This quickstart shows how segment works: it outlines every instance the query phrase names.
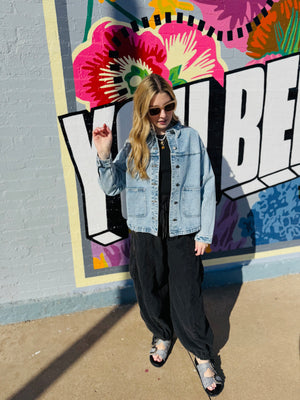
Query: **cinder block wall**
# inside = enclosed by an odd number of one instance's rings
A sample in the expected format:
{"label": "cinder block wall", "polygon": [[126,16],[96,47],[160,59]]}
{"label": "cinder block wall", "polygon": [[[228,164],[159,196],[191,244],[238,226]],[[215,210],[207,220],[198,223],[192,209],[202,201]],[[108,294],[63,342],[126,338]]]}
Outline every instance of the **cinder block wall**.
{"label": "cinder block wall", "polygon": [[[58,117],[63,114],[70,117],[99,106],[97,115],[109,117],[101,107],[103,103],[83,105],[84,99],[80,99],[74,82],[72,62],[80,52],[80,46],[105,18],[110,18],[130,30],[133,17],[140,22],[144,16],[150,18],[154,10],[146,1],[117,2],[96,1],[92,2],[68,0],[57,1],[7,0],[1,4],[0,42],[1,126],[0,170],[1,175],[0,308],[0,323],[8,323],[131,301],[135,299],[126,264],[128,257],[128,239],[121,235],[115,243],[93,242],[87,228],[90,223],[86,216],[85,201],[80,174],[77,170],[76,148],[71,145],[64,124],[59,124]],[[254,242],[252,237],[236,225],[231,242],[209,254],[206,261],[206,285],[220,285],[299,272],[299,195],[293,194],[281,217],[288,214],[294,219],[282,223],[291,225],[290,234],[278,239],[264,233],[268,239]],[[218,60],[226,74],[254,65],[259,62],[247,54],[247,49],[230,44],[230,28],[219,17],[220,25],[214,27],[214,46],[220,46]],[[200,1],[186,1],[186,9],[170,9],[181,28],[191,14],[197,23],[212,14]],[[248,213],[243,212],[243,205],[238,197],[231,199],[241,220],[249,221],[249,209],[262,210],[258,206],[260,190],[248,195]],[[282,178],[280,184],[286,184],[286,192],[299,188],[299,160],[294,161],[293,177]],[[299,55],[297,47],[279,52],[278,47],[268,59]],[[277,185],[269,184],[266,189],[274,187],[274,194],[268,198],[278,205],[273,208],[280,213],[280,198],[282,191],[276,191]],[[298,119],[296,111],[291,125],[282,128],[291,134],[284,138],[293,141],[295,147],[299,140],[291,131]],[[226,207],[224,193],[218,208],[219,219],[223,215],[226,225]],[[224,120],[224,112],[215,108],[208,118]],[[195,28],[198,35],[207,35],[210,23],[207,19],[205,31]],[[270,0],[266,5],[268,13],[278,11]],[[172,2],[165,1],[161,11],[162,17]],[[200,89],[201,77],[185,81],[187,85],[197,81]],[[289,90],[289,100],[297,102],[297,95]],[[233,31],[234,42],[239,34],[236,25]],[[178,92],[181,105],[188,100]],[[268,17],[256,9],[260,20]],[[183,23],[179,21],[176,12],[183,13]],[[263,217],[257,220],[257,230],[264,221]],[[127,125],[120,116],[119,127]],[[258,29],[257,21],[253,21],[252,30]],[[99,219],[106,218],[106,213],[100,211]],[[113,255],[116,251],[119,255],[115,265]],[[114,202],[110,211],[115,219],[114,208]],[[287,22],[287,15],[277,17]],[[284,63],[279,72],[284,75]],[[190,117],[195,114],[191,105]],[[245,24],[243,32],[249,35]],[[220,36],[217,32],[223,32],[223,42]],[[261,157],[254,152],[253,159]],[[139,25],[139,30],[149,29]],[[281,145],[278,139],[274,146]]]}
{"label": "cinder block wall", "polygon": [[1,4],[1,94],[0,98],[1,106],[1,212],[1,304],[20,302],[52,296],[63,295],[74,291],[74,276],[72,262],[72,249],[69,230],[69,222],[57,124],[57,118],[53,93],[53,89],[42,2],[38,2],[33,1],[6,1]]}

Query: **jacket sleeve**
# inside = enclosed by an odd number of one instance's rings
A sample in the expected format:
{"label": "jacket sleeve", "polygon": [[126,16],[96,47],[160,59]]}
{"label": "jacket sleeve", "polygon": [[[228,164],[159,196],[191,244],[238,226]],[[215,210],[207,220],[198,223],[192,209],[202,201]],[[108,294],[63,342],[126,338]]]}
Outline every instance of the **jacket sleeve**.
{"label": "jacket sleeve", "polygon": [[208,154],[202,142],[200,143],[201,147],[201,226],[200,231],[196,233],[195,240],[210,244],[212,241],[215,223],[216,205],[215,177]]}
{"label": "jacket sleeve", "polygon": [[129,142],[125,142],[125,144],[116,157],[113,162],[112,159],[111,154],[108,160],[101,160],[97,155],[97,163],[99,178],[99,183],[105,194],[109,196],[113,196],[118,194],[125,188],[126,184],[127,157],[130,151],[131,147]]}

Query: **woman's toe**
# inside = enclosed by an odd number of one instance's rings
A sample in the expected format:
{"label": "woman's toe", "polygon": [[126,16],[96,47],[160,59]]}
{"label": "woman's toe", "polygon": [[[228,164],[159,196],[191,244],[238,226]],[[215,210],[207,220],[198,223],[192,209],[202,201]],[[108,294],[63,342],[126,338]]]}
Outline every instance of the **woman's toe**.
{"label": "woman's toe", "polygon": [[212,384],[214,385],[209,386],[207,389],[211,391],[212,391],[216,388],[216,384]]}

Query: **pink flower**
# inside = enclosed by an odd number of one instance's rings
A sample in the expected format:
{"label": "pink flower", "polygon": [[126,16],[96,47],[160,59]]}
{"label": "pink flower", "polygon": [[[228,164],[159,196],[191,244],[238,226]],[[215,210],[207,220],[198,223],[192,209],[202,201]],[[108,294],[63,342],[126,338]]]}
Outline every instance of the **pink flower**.
{"label": "pink flower", "polygon": [[154,29],[149,28],[135,33],[128,24],[105,20],[100,21],[98,25],[90,32],[88,41],[81,45],[75,50],[73,66],[76,95],[79,101],[85,103],[90,108],[111,103],[117,101],[122,101],[132,97],[138,85],[145,76],[152,73],[158,74],[170,81],[173,86],[203,78],[214,77],[219,83],[223,84],[225,64],[219,54],[218,45],[214,39],[203,34],[197,29],[197,25],[188,26],[185,20],[182,24],[174,22],[159,26]]}
{"label": "pink flower", "polygon": [[164,64],[166,57],[166,52],[164,47],[160,40],[149,31],[145,31],[141,34],[133,32],[133,30],[124,24],[119,24],[108,21],[101,22],[97,25],[87,41],[75,50],[75,58],[73,64],[74,78],[76,95],[79,101],[87,104],[90,108],[111,103],[117,101],[121,101],[131,97],[140,81],[147,75],[151,73],[156,73],[168,79],[169,74],[167,69]]}
{"label": "pink flower", "polygon": [[179,24],[174,21],[172,23],[162,25],[159,30],[159,34],[162,38],[167,52],[167,59],[165,64],[168,68],[170,72],[170,79],[174,86],[177,82],[174,81],[176,72],[179,83],[189,82],[203,78],[214,77],[222,86],[224,82],[224,70],[227,70],[227,66],[220,56],[219,45],[213,38],[206,35],[197,29],[197,25],[190,26],[185,23]]}

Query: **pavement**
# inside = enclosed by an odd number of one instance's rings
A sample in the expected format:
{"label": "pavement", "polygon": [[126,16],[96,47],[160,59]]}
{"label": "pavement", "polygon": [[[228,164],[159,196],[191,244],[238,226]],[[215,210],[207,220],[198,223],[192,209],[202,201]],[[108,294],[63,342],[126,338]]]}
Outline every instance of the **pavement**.
{"label": "pavement", "polygon": [[[95,309],[83,312],[4,326],[0,326],[0,400],[42,400],[92,400],[96,399],[107,400],[167,400],[199,400],[207,398],[189,355],[177,339],[168,360],[162,368],[155,368],[150,364],[148,353],[150,348],[151,336],[140,317],[138,305],[133,304],[124,306]],[[300,274],[223,287],[206,289],[204,293],[206,312],[215,333],[215,350],[220,356],[219,367],[225,377],[225,387],[218,399],[223,400],[300,400],[299,364],[300,289]]]}

